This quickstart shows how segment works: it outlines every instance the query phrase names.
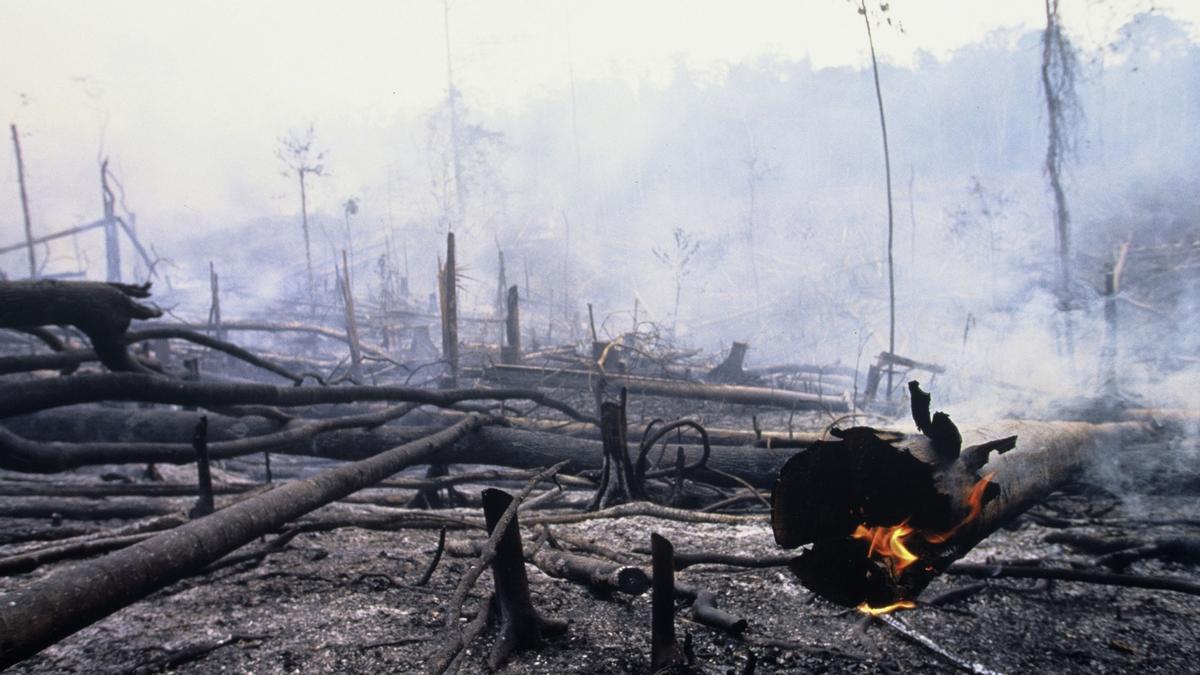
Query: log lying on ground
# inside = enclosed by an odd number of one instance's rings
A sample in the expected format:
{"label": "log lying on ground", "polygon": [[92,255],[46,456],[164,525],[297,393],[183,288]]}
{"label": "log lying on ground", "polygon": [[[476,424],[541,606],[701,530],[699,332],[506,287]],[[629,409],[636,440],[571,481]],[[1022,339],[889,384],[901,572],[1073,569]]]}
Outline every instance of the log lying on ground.
{"label": "log lying on ground", "polygon": [[393,448],[375,457],[324,471],[309,479],[290,483],[101,558],[81,563],[0,596],[0,669],[13,665],[76,631],[180,579],[240,547],[325,504],[380,481],[410,465],[422,461],[488,420],[475,414],[452,427],[419,441]]}
{"label": "log lying on ground", "polygon": [[986,450],[1002,444],[985,444],[939,457],[928,438],[901,438],[863,427],[845,431],[841,442],[817,444],[788,461],[773,494],[773,525],[778,543],[789,548],[813,542],[813,547],[793,561],[792,569],[810,590],[840,605],[881,608],[914,601],[929,582],[988,535],[1049,495],[1055,488],[1077,476],[1091,455],[1099,450],[1115,451],[1124,443],[1150,436],[1154,431],[1141,422],[1112,424],[1011,422],[977,430],[968,439],[1016,436],[1015,449],[989,458]]}
{"label": "log lying on ground", "polygon": [[[705,426],[711,445],[728,445],[781,444],[780,448],[791,443],[790,447],[802,447],[816,441],[828,439],[828,434],[808,431],[798,431],[794,432],[742,429],[711,427]],[[576,422],[566,422],[525,418],[509,418],[509,422],[515,427],[560,434],[577,438],[600,439],[600,430],[594,425]],[[670,444],[695,444],[700,442],[699,436],[684,429],[678,439],[674,434],[669,438]],[[645,428],[644,424],[629,425],[627,432],[627,437],[635,440],[640,438]]]}
{"label": "log lying on ground", "polygon": [[[197,324],[184,326],[193,330],[215,332],[219,329],[224,332],[231,331],[266,332],[270,333],[295,332],[319,335],[326,338],[348,344],[348,338],[344,330],[295,322],[285,322],[277,323],[243,320],[223,320],[219,327],[214,324]],[[365,355],[391,360],[386,351],[379,347],[360,342],[360,347]],[[150,329],[169,328],[180,328],[178,324],[156,323],[145,326]]]}
{"label": "log lying on ground", "polygon": [[577,421],[596,422],[593,418],[536,390],[507,388],[433,390],[395,386],[281,387],[262,384],[220,383],[184,381],[133,373],[84,374],[83,375],[0,385],[0,419],[56,407],[102,401],[131,401],[196,406],[227,406],[251,404],[287,407],[369,401],[395,401],[447,406],[469,400],[502,400],[525,399],[556,410]]}
{"label": "log lying on ground", "polygon": [[124,335],[132,320],[155,318],[163,313],[158,309],[135,301],[149,296],[149,283],[141,286],[116,283],[90,282],[66,282],[54,280],[0,281],[0,327],[11,328],[52,325],[74,325],[86,334],[99,358],[110,370],[142,372],[144,368],[127,352]]}
{"label": "log lying on ground", "polygon": [[[792,410],[809,410],[844,412],[849,410],[849,402],[844,398],[778,389],[718,384],[710,384],[610,373],[603,375],[607,384],[616,387],[625,387],[630,394],[700,400],[717,401],[732,404],[781,408]],[[564,369],[560,370],[519,365],[496,365],[486,368],[482,373],[485,379],[515,386],[567,387],[577,389],[592,389],[599,375],[590,371]]]}
{"label": "log lying on ground", "polygon": [[[6,420],[0,426],[0,468],[29,472],[48,473],[98,464],[191,463],[196,457],[189,440],[198,415],[194,413],[160,410],[118,410],[90,407],[53,410]],[[491,425],[473,431],[437,457],[441,463],[485,464],[522,468],[545,466],[569,458],[573,471],[600,468],[603,456],[601,442]],[[343,460],[359,460],[436,431],[435,427],[386,426],[364,429],[337,429],[271,446],[271,452]],[[769,488],[774,483],[780,467],[793,455],[793,449],[774,449],[745,446],[714,446],[706,466],[742,478],[757,488]],[[242,455],[260,451],[252,442],[253,437],[280,432],[281,423],[255,416],[237,417],[209,414],[210,453],[215,458],[227,457],[222,442],[247,441],[241,448]],[[699,469],[691,477],[723,485],[735,484],[727,478]],[[700,450],[692,449],[688,459]]]}

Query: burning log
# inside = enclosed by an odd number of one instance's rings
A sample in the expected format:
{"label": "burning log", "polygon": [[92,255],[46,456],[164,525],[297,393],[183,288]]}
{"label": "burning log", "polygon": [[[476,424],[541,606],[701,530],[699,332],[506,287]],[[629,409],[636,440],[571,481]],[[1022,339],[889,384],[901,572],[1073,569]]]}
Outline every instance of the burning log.
{"label": "burning log", "polygon": [[913,383],[914,418],[925,434],[909,436],[860,427],[834,432],[839,440],[815,443],[785,464],[772,496],[772,524],[777,543],[789,549],[811,543],[813,547],[792,561],[791,567],[807,588],[831,601],[875,613],[910,606],[931,580],[998,528],[1028,509],[1075,475],[1093,452],[1150,434],[1148,426],[1140,423],[1107,424],[1014,422],[976,433],[1007,437],[959,450],[958,431],[943,413],[928,417],[928,398]]}

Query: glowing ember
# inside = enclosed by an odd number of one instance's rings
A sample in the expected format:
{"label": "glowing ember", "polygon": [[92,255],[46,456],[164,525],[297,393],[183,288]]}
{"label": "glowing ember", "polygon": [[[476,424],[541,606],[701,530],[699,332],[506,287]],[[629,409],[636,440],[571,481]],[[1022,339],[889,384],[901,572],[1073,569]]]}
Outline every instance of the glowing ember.
{"label": "glowing ember", "polygon": [[868,556],[876,554],[890,561],[893,565],[895,573],[899,573],[918,559],[904,544],[904,538],[915,531],[905,523],[896,526],[867,528],[862,525],[858,526],[852,536],[853,538],[866,540],[870,542]]}
{"label": "glowing ember", "polygon": [[909,601],[902,601],[880,608],[872,608],[865,602],[856,607],[860,612],[872,616],[877,616],[890,613],[897,610],[904,609],[911,609],[916,607],[916,603]]}

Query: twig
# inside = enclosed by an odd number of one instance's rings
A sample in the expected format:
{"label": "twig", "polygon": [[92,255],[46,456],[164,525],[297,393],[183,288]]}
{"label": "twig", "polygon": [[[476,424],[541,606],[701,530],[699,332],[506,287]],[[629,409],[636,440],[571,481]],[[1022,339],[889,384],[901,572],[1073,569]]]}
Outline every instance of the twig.
{"label": "twig", "polygon": [[681,522],[731,524],[757,524],[766,521],[763,515],[713,514],[668,507],[648,502],[631,502],[596,511],[583,513],[554,513],[533,515],[523,520],[529,525],[542,524],[565,524],[582,522],[591,520],[632,516],[643,516]]}
{"label": "twig", "polygon": [[439,532],[439,537],[437,547],[431,560],[419,579],[416,583],[417,586],[425,586],[430,580],[439,563],[445,548],[447,528],[442,527]]}
{"label": "twig", "polygon": [[919,633],[898,618],[889,614],[885,614],[875,617],[906,639],[938,656],[954,667],[965,672],[981,675],[998,675],[998,673],[980,664],[966,661],[954,655],[923,634]]}

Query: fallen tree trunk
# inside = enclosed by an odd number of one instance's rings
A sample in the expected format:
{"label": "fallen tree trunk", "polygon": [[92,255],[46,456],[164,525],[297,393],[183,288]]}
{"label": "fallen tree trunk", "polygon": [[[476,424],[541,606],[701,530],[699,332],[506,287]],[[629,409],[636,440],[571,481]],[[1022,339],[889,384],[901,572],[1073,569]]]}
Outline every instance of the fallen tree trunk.
{"label": "fallen tree trunk", "polygon": [[[323,326],[304,324],[297,322],[288,322],[278,323],[236,320],[223,320],[219,327],[223,332],[232,331],[265,332],[271,333],[290,332],[296,332],[314,334],[349,345],[348,338],[345,331]],[[209,331],[216,332],[218,328],[215,324],[199,324],[183,326],[176,324],[153,323],[144,327],[148,329],[161,329],[186,328],[199,331]],[[386,351],[378,347],[364,343],[359,343],[363,353],[379,358],[391,360]]]}
{"label": "fallen tree trunk", "polygon": [[977,439],[1016,435],[1015,449],[989,458],[986,450],[998,444],[977,446],[938,460],[929,443],[919,443],[912,437],[883,436],[866,451],[854,446],[875,430],[860,428],[842,432],[848,441],[815,445],[788,461],[773,494],[773,521],[777,542],[788,548],[813,542],[813,547],[794,560],[791,568],[809,589],[833,602],[866,610],[910,605],[930,582],[990,534],[1050,494],[1056,488],[1079,475],[1088,459],[1099,450],[1116,451],[1122,444],[1150,436],[1154,430],[1142,423],[1011,422],[983,428],[968,436]]}
{"label": "fallen tree trunk", "polygon": [[0,668],[11,666],[78,630],[182,578],[238,548],[323,505],[378,482],[412,464],[422,461],[487,421],[485,417],[473,415],[450,428],[423,439],[391,449],[372,458],[325,471],[309,479],[292,482],[96,560],[81,563],[0,596]]}
{"label": "fallen tree trunk", "polygon": [[396,386],[282,387],[262,384],[222,383],[185,381],[134,373],[84,374],[82,375],[0,385],[0,418],[9,417],[62,406],[103,401],[131,401],[192,406],[227,406],[248,404],[288,407],[368,401],[394,401],[446,406],[469,400],[501,400],[524,399],[557,410],[578,421],[595,423],[595,419],[533,389],[459,389],[433,390]]}
{"label": "fallen tree trunk", "polygon": [[149,296],[149,283],[142,286],[114,283],[92,282],[66,282],[54,280],[0,281],[0,327],[9,328],[54,325],[74,325],[87,335],[100,359],[110,370],[142,372],[144,368],[127,352],[124,335],[132,320],[154,318],[162,315],[161,309],[134,301]]}
{"label": "fallen tree trunk", "polygon": [[[67,410],[52,410],[7,420],[0,427],[0,468],[46,474],[87,465],[153,462],[183,464],[196,460],[189,441],[198,414],[163,410],[117,410],[87,407]],[[492,425],[474,431],[438,455],[438,463],[486,464],[523,468],[541,467],[568,459],[574,471],[600,468],[603,456],[602,444],[597,441]],[[270,447],[273,453],[310,456],[341,460],[359,460],[434,432],[437,428],[388,425],[365,429],[333,429],[315,436],[306,436]],[[794,450],[735,446],[713,446],[707,467],[740,477],[757,488],[769,488]],[[252,443],[254,437],[280,432],[281,423],[256,416],[237,417],[209,414],[209,454],[218,459],[229,441],[243,441],[241,455],[260,451]],[[691,477],[722,485],[735,485],[730,479],[699,468]]]}
{"label": "fallen tree trunk", "polygon": [[[782,408],[792,410],[808,410],[844,412],[849,410],[849,402],[843,398],[787,390],[720,384],[711,384],[610,373],[603,373],[606,384],[626,388],[630,394],[723,402],[733,404]],[[514,386],[564,387],[578,389],[591,389],[601,374],[582,370],[552,369],[529,366],[507,365],[493,365],[483,370],[483,378]]]}

